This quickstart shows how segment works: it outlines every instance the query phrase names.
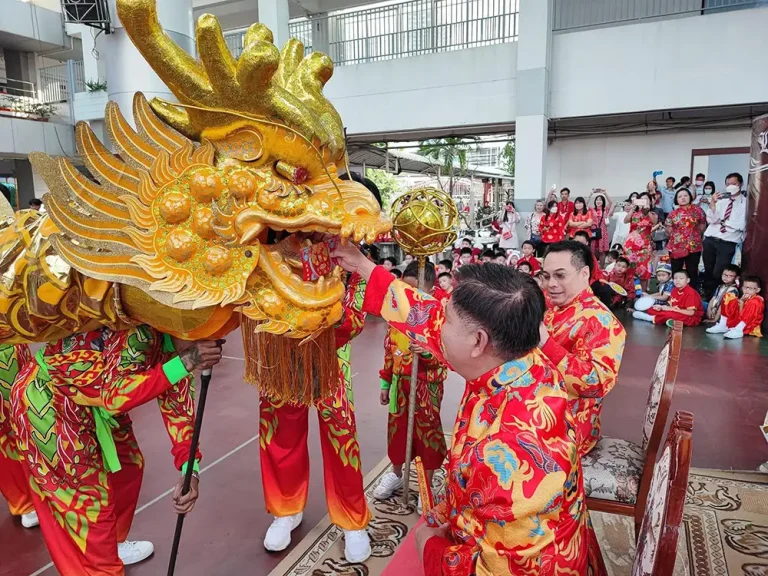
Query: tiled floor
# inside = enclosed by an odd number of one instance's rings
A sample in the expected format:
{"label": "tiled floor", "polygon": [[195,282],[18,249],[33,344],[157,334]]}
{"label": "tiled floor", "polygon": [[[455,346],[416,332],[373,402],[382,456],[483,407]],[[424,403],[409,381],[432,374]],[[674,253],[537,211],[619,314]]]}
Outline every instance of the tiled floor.
{"label": "tiled floor", "polygon": [[[226,347],[227,358],[217,367],[211,387],[202,439],[204,458],[200,500],[195,511],[187,518],[176,573],[190,576],[267,575],[282,557],[264,552],[262,540],[270,519],[264,511],[258,453],[258,393],[242,381],[242,347],[233,337]],[[758,429],[768,408],[768,342],[754,340],[728,341],[705,334],[703,328],[686,330],[673,408],[695,412],[694,467],[753,469],[768,458],[768,446]],[[177,477],[169,451],[170,447],[157,408],[151,404],[134,411],[134,427],[147,460],[144,483],[131,538],[153,540],[156,550],[154,559],[126,570],[129,576],[151,576],[165,574],[176,519],[167,496]],[[627,320],[628,343],[618,385],[605,401],[603,433],[638,441],[651,371],[666,334],[664,328]],[[353,345],[352,366],[354,377],[357,421],[364,473],[385,457],[386,409],[378,404],[378,372],[382,356],[383,324],[373,319]],[[40,570],[50,563],[39,530],[24,530],[0,505],[0,576],[56,575],[55,569]],[[310,444],[312,463],[310,498],[303,525],[293,534],[297,542],[325,515],[320,451],[316,426],[312,425]],[[450,430],[462,390],[462,381],[453,374],[447,382],[443,411],[443,425]]]}

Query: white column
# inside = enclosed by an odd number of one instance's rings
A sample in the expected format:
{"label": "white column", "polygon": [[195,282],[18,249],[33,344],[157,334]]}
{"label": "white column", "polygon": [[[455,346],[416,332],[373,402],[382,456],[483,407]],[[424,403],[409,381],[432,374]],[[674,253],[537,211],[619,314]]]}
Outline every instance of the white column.
{"label": "white column", "polygon": [[[135,92],[141,91],[150,99],[157,97],[172,101],[176,100],[172,93],[154,72],[131,42],[117,15],[115,0],[109,0],[109,8],[113,21],[114,33],[103,36],[101,56],[105,61],[106,78],[108,85],[108,97],[117,103],[127,119],[132,122],[132,103]],[[190,54],[195,54],[194,28],[192,14],[193,0],[163,0],[157,3],[159,20],[168,35],[182,48]]]}
{"label": "white column", "polygon": [[288,0],[258,0],[258,6],[259,22],[264,24],[272,31],[274,39],[274,44],[280,49],[286,43],[289,38],[289,9]]}
{"label": "white column", "polygon": [[546,171],[550,101],[550,76],[553,0],[520,0],[519,31],[517,58],[517,90],[516,143],[515,199],[518,210],[531,211],[535,200],[544,197],[547,188]]}
{"label": "white column", "polygon": [[312,27],[312,44],[314,52],[320,52],[329,56],[330,46],[329,29],[328,25],[329,21],[326,13],[314,15],[311,19]]}

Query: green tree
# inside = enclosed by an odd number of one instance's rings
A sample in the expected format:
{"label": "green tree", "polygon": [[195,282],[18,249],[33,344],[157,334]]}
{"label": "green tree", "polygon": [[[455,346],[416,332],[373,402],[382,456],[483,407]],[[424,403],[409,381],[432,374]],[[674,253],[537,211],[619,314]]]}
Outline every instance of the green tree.
{"label": "green tree", "polygon": [[501,153],[500,162],[502,168],[513,176],[515,172],[515,157],[516,151],[514,142],[511,141],[506,144]]}
{"label": "green tree", "polygon": [[378,169],[366,168],[366,177],[375,183],[381,193],[383,208],[387,209],[391,206],[391,201],[399,195],[403,191],[397,178],[387,171]]}
{"label": "green tree", "polygon": [[478,150],[477,137],[449,137],[447,138],[426,140],[421,142],[418,150],[420,155],[436,160],[441,163],[441,176],[447,177],[449,181],[449,194],[453,196],[455,182],[466,174],[468,170],[468,152]]}

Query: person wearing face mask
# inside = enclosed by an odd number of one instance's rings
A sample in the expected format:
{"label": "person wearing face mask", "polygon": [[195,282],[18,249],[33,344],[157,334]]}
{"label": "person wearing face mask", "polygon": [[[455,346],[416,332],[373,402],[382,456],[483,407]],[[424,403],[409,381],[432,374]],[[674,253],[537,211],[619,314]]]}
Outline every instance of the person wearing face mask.
{"label": "person wearing face mask", "polygon": [[651,202],[648,193],[642,193],[634,202],[623,222],[630,224],[630,232],[625,242],[625,255],[630,262],[635,274],[640,280],[643,291],[647,291],[648,280],[651,276],[651,261],[653,257],[653,249],[652,230],[658,222],[658,215],[651,210]]}
{"label": "person wearing face mask", "polygon": [[695,185],[691,190],[694,195],[694,199],[699,198],[703,193],[703,189],[706,180],[706,176],[702,173],[697,173],[695,180]]}
{"label": "person wearing face mask", "polygon": [[742,190],[743,178],[740,173],[731,173],[726,178],[725,183],[726,187],[724,192],[717,192],[713,195],[706,214],[708,226],[704,234],[703,249],[703,260],[705,269],[704,280],[705,294],[708,300],[713,295],[722,272],[726,265],[731,264],[737,248],[743,241],[746,233],[747,199]]}
{"label": "person wearing face mask", "polygon": [[547,245],[559,242],[564,239],[565,231],[565,227],[570,213],[560,211],[558,203],[553,199],[548,202],[545,214],[541,219],[539,226],[541,234],[541,246],[545,249]]}
{"label": "person wearing face mask", "polygon": [[702,205],[705,209],[709,204],[714,193],[716,188],[714,182],[710,181],[706,181],[703,185],[702,189],[701,194],[697,195],[694,200],[694,205]]}

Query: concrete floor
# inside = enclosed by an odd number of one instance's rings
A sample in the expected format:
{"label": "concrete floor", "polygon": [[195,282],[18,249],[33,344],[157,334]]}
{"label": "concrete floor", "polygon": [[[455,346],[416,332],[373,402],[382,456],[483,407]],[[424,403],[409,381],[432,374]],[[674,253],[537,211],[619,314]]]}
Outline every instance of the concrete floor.
{"label": "concrete floor", "polygon": [[[200,499],[194,512],[187,518],[176,573],[187,575],[266,575],[283,557],[265,552],[261,542],[271,519],[264,510],[258,452],[258,393],[241,380],[243,349],[235,336],[226,344],[226,357],[215,373],[209,394],[202,437],[204,457]],[[768,458],[768,448],[759,429],[768,406],[768,342],[752,339],[729,341],[705,334],[703,328],[687,329],[672,409],[686,409],[696,414],[693,465],[699,467],[753,469]],[[176,519],[168,496],[178,476],[171,463],[170,448],[157,408],[151,403],[132,412],[134,428],[146,458],[144,485],[130,538],[154,541],[155,558],[126,570],[129,576],[165,575]],[[621,317],[628,329],[628,343],[617,386],[604,403],[603,434],[640,441],[641,422],[654,362],[666,335],[663,328]],[[352,357],[358,430],[364,474],[386,456],[386,409],[378,403],[378,370],[381,364],[385,325],[374,318],[354,343]],[[39,530],[26,530],[0,505],[0,576],[55,575]],[[326,514],[322,483],[322,464],[316,426],[310,425],[310,451],[312,462],[310,498],[302,526],[294,532],[294,543],[304,537]],[[446,386],[442,415],[445,430],[451,429],[463,387],[461,379],[451,374]]]}

